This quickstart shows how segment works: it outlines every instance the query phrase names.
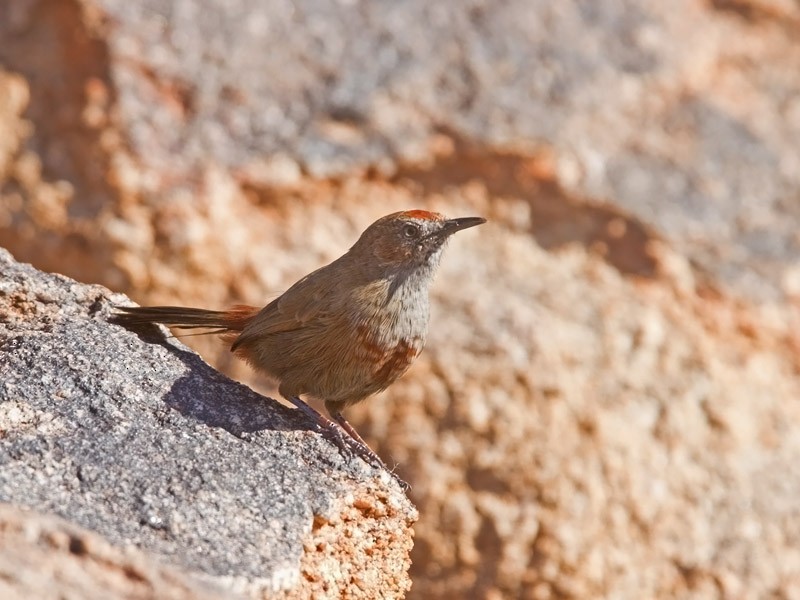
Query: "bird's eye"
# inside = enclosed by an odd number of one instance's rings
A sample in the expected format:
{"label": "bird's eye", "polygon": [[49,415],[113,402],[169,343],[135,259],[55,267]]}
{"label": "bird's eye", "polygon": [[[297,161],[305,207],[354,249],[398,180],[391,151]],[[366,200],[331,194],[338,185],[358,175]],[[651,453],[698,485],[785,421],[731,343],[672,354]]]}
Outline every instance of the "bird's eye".
{"label": "bird's eye", "polygon": [[420,229],[416,224],[408,223],[403,228],[403,234],[406,238],[413,239],[419,237],[420,233]]}

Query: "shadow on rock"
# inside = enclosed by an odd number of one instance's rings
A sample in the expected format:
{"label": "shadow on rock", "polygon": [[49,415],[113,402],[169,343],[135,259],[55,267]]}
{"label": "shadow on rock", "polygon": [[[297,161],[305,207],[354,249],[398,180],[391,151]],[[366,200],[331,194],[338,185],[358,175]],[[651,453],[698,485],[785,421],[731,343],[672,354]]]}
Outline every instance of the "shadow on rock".
{"label": "shadow on rock", "polygon": [[315,430],[315,426],[301,414],[271,398],[259,394],[248,387],[232,380],[209,365],[197,354],[176,344],[176,337],[165,337],[161,329],[154,326],[127,328],[134,333],[145,343],[160,345],[181,361],[188,370],[186,374],[176,379],[169,391],[163,398],[165,403],[185,416],[189,416],[212,427],[219,427],[240,438],[246,434],[265,430],[280,431],[290,431]]}

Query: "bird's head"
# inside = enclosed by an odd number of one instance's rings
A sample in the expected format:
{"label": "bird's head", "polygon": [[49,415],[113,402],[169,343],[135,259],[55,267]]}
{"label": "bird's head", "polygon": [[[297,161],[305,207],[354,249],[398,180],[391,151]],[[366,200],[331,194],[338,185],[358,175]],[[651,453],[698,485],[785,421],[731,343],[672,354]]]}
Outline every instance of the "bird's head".
{"label": "bird's head", "polygon": [[365,254],[374,260],[385,269],[405,270],[426,267],[435,268],[438,264],[443,249],[449,237],[457,231],[485,223],[486,219],[479,217],[466,217],[449,219],[438,213],[421,210],[410,210],[391,214],[381,218],[367,228],[353,247],[351,253]]}

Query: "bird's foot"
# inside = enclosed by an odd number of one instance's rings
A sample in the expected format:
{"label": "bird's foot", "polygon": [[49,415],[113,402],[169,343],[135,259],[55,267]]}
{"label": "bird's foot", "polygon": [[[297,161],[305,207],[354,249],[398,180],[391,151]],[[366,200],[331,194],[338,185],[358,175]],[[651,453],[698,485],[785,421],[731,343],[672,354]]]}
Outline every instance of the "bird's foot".
{"label": "bird's foot", "polygon": [[389,468],[375,452],[364,443],[344,433],[343,429],[335,423],[328,421],[329,426],[323,426],[323,434],[334,442],[340,451],[342,453],[348,457],[356,456],[371,466],[386,471],[400,486],[405,491],[410,490],[410,485],[397,475],[393,470]]}
{"label": "bird's foot", "polygon": [[409,484],[400,478],[394,471],[389,469],[376,453],[371,450],[339,412],[332,415],[336,419],[337,424],[327,418],[298,397],[286,397],[297,408],[312,420],[320,432],[334,443],[341,453],[347,457],[357,456],[373,467],[380,468],[388,472],[398,483],[405,492],[410,489]]}
{"label": "bird's foot", "polygon": [[410,485],[398,476],[393,469],[389,469],[379,456],[372,450],[358,433],[344,417],[342,413],[337,411],[332,411],[331,415],[336,422],[348,435],[357,445],[360,451],[359,456],[369,464],[381,468],[389,473],[398,483],[404,491],[410,490]]}

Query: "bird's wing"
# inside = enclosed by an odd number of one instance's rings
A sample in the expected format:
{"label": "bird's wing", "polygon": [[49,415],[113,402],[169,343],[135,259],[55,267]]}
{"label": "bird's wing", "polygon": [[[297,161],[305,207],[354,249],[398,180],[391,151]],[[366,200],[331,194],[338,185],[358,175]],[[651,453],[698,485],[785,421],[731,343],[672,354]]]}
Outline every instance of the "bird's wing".
{"label": "bird's wing", "polygon": [[323,277],[314,277],[316,271],[297,282],[284,294],[273,302],[274,308],[266,307],[264,311],[265,327],[270,331],[284,331],[302,327],[312,320],[323,318],[330,310],[332,297],[336,283],[328,281]]}
{"label": "bird's wing", "polygon": [[315,277],[321,268],[300,280],[279,297],[268,304],[247,325],[232,346],[233,350],[260,336],[301,329],[314,319],[322,324],[331,317],[331,299],[334,295],[332,289],[337,283],[330,284],[330,279],[323,277]]}

